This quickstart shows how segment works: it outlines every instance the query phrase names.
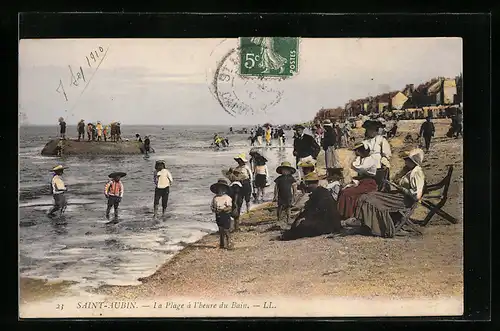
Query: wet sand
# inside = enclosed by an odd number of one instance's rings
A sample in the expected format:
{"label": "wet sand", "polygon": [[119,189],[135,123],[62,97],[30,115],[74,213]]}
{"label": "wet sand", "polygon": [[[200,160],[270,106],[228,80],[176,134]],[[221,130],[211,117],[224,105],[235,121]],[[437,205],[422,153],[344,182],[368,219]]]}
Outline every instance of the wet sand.
{"label": "wet sand", "polygon": [[[233,235],[234,251],[219,250],[217,234],[207,235],[199,241],[190,245],[161,267],[153,275],[141,279],[143,284],[136,286],[104,286],[94,291],[92,295],[100,295],[117,300],[148,300],[165,297],[194,297],[208,299],[236,297],[240,299],[262,297],[343,297],[374,300],[405,299],[445,300],[451,298],[460,303],[463,297],[462,160],[462,140],[445,138],[449,125],[449,120],[435,120],[436,134],[430,152],[426,155],[423,168],[429,183],[436,183],[446,175],[446,164],[453,164],[455,168],[449,191],[449,197],[444,209],[459,220],[458,224],[450,224],[436,215],[427,227],[422,227],[423,237],[398,237],[387,239],[357,235],[331,239],[327,235],[284,242],[276,240],[279,233],[275,226],[275,209],[270,203],[242,216],[243,230]],[[401,122],[397,136],[390,141],[393,151],[391,177],[404,165],[401,152],[416,147],[416,143],[403,143],[404,138],[408,132],[418,132],[421,121]],[[27,282],[21,282],[21,297],[25,303],[37,301],[36,290]],[[419,206],[412,218],[422,221],[427,211]],[[349,163],[351,152],[343,149],[342,154],[344,165]]]}

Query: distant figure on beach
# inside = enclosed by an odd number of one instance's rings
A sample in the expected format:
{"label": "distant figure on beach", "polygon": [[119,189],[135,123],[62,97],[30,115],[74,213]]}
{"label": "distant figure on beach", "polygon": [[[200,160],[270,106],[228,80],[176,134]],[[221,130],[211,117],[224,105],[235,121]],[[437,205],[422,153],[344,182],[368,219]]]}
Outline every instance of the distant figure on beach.
{"label": "distant figure on beach", "polygon": [[97,130],[96,125],[92,123],[92,141],[96,141],[97,137]]}
{"label": "distant figure on beach", "polygon": [[48,213],[48,217],[54,217],[56,212],[60,210],[60,216],[64,213],[67,205],[67,201],[65,195],[67,189],[64,182],[62,177],[65,167],[58,165],[52,169],[53,175],[51,179],[51,193],[53,197],[54,201],[54,205]]}
{"label": "distant figure on beach", "polygon": [[104,193],[107,200],[106,218],[109,219],[110,215],[111,208],[114,207],[114,215],[115,221],[118,217],[118,211],[119,205],[123,197],[124,190],[124,186],[121,180],[122,177],[126,176],[126,173],[122,172],[115,172],[108,175],[110,179],[105,186]]}
{"label": "distant figure on beach", "polygon": [[60,133],[60,137],[61,139],[65,139],[66,129],[66,123],[63,118],[64,117],[60,117],[59,119]]}
{"label": "distant figure on beach", "polygon": [[280,125],[277,130],[277,135],[278,143],[279,147],[283,147],[285,143],[285,134],[283,129]]}
{"label": "distant figure on beach", "polygon": [[136,139],[137,142],[141,142],[142,144],[142,139],[139,133],[138,133],[135,135]]}
{"label": "distant figure on beach", "polygon": [[340,216],[337,209],[337,203],[333,198],[330,192],[325,188],[319,185],[319,176],[314,172],[307,175],[304,179],[310,193],[309,198],[305,205],[303,210],[298,214],[290,229],[286,231],[282,234],[282,240],[292,240],[304,237],[311,237],[333,233],[338,233],[343,229],[340,220]]}
{"label": "distant figure on beach", "polygon": [[425,152],[429,152],[430,145],[431,139],[434,135],[435,133],[435,129],[434,125],[431,120],[433,120],[432,119],[431,115],[427,116],[426,121],[421,125],[418,137],[419,138],[423,137],[425,146]]}
{"label": "distant figure on beach", "polygon": [[78,124],[77,127],[78,137],[78,141],[81,141],[81,139],[85,139],[85,123],[83,119],[81,119]]}
{"label": "distant figure on beach", "polygon": [[151,149],[150,143],[150,139],[149,136],[145,136],[144,143],[144,152],[147,156],[148,155]]}
{"label": "distant figure on beach", "polygon": [[325,130],[323,138],[321,143],[324,151],[325,151],[325,164],[328,175],[334,168],[340,168],[340,158],[337,151],[335,146],[337,139],[336,133],[330,120],[325,120],[323,124]]}
{"label": "distant figure on beach", "polygon": [[[301,125],[296,125],[294,129],[295,129],[296,135],[294,139],[294,145],[293,154],[296,158],[296,163],[297,167],[300,162],[307,158],[311,158],[316,160],[321,148],[312,136],[304,133],[305,126]],[[300,174],[300,170],[298,175],[304,175]]]}
{"label": "distant figure on beach", "polygon": [[265,132],[266,146],[271,146],[271,137],[272,139],[271,128],[269,127],[267,127]]}
{"label": "distant figure on beach", "polygon": [[158,211],[158,207],[161,199],[162,207],[162,214],[164,217],[166,209],[168,205],[169,193],[170,187],[173,181],[173,178],[170,172],[166,168],[165,161],[161,160],[155,162],[154,181],[155,186],[154,199],[154,213],[153,217],[157,218]]}
{"label": "distant figure on beach", "polygon": [[103,132],[103,136],[105,143],[107,140],[107,136],[109,132],[109,127],[107,124],[105,127],[104,125]]}
{"label": "distant figure on beach", "polygon": [[92,139],[92,127],[93,129],[92,123],[89,122],[87,125],[87,133],[88,141],[91,141]]}
{"label": "distant figure on beach", "polygon": [[96,126],[97,134],[97,141],[101,141],[103,140],[102,135],[103,131],[103,127],[100,121],[98,121]]}
{"label": "distant figure on beach", "polygon": [[233,247],[231,240],[230,232],[231,222],[231,213],[233,204],[231,198],[228,193],[230,192],[230,188],[226,180],[227,179],[219,179],[217,183],[211,185],[210,189],[215,195],[212,200],[211,205],[211,209],[215,216],[215,220],[217,225],[219,229],[219,239],[220,237],[219,248],[222,249],[232,249]]}
{"label": "distant figure on beach", "polygon": [[261,146],[263,142],[263,137],[265,133],[263,128],[259,125],[258,126],[256,130],[256,139],[258,146]]}
{"label": "distant figure on beach", "polygon": [[275,185],[273,202],[277,202],[277,221],[280,223],[284,212],[286,216],[286,223],[289,224],[290,222],[290,212],[292,205],[293,205],[297,190],[297,186],[296,181],[293,175],[297,170],[289,163],[291,162],[282,162],[280,166],[276,168],[276,172],[281,175],[275,179]]}
{"label": "distant figure on beach", "polygon": [[243,193],[246,204],[246,211],[248,214],[250,207],[250,203],[253,191],[252,186],[253,178],[253,174],[251,170],[247,164],[248,160],[246,158],[244,153],[238,155],[233,159],[239,164],[235,169],[241,173],[243,179],[241,180],[242,185]]}

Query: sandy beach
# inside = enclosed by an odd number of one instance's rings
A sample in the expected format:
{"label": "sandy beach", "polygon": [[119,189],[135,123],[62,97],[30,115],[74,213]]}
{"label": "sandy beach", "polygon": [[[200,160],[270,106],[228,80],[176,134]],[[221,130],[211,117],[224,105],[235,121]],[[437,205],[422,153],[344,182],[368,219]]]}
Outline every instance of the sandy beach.
{"label": "sandy beach", "polygon": [[[463,172],[462,155],[462,139],[450,139],[445,136],[450,119],[434,120],[437,135],[433,140],[430,152],[426,154],[423,167],[428,183],[438,183],[446,174],[446,165],[454,164],[454,171],[446,205],[442,208],[458,219],[458,224],[451,224],[436,215],[428,226],[420,228],[424,236],[399,236],[387,239],[359,235],[331,238],[327,235],[284,242],[277,240],[279,232],[275,225],[276,212],[273,204],[266,204],[242,216],[242,231],[233,234],[234,251],[219,250],[217,234],[211,234],[188,246],[150,276],[139,280],[143,283],[137,286],[103,286],[88,294],[90,298],[108,298],[105,300],[153,300],[157,298],[199,298],[216,301],[225,298],[237,298],[241,300],[261,298],[293,298],[297,299],[342,298],[354,304],[358,300],[375,303],[387,300],[425,300],[427,309],[439,311],[428,302],[453,299],[453,315],[461,314],[460,307],[463,300],[463,260],[462,193]],[[46,300],[71,294],[65,290],[68,284],[48,285],[40,281],[22,279],[20,285],[21,310],[34,312],[34,306]],[[397,137],[390,140],[393,151],[391,175],[395,174],[403,165],[401,153],[417,146],[417,142],[405,144],[404,139],[407,133],[417,134],[422,121],[400,121]],[[420,206],[411,218],[422,220],[428,211]],[[344,167],[349,163],[351,151],[341,150]],[[412,315],[418,311],[407,308],[405,315]],[[373,304],[372,312],[377,315],[384,314],[377,310]],[[236,314],[253,315],[242,311]],[[421,302],[410,307],[423,306]],[[368,303],[363,311],[370,309]],[[386,312],[393,308],[384,307]],[[358,304],[358,309],[365,304]]]}

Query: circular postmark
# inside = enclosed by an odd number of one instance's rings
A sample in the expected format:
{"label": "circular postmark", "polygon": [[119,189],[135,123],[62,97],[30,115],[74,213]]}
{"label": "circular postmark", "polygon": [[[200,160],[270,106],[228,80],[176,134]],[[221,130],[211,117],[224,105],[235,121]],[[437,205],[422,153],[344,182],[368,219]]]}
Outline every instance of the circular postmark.
{"label": "circular postmark", "polygon": [[271,77],[262,75],[258,76],[240,75],[240,65],[241,63],[240,56],[243,49],[240,45],[239,47],[233,47],[222,55],[219,59],[215,70],[207,75],[209,89],[216,100],[223,110],[228,114],[235,117],[239,115],[251,115],[259,113],[264,113],[270,110],[282,100],[284,93],[283,86],[279,83],[286,79],[285,77]]}

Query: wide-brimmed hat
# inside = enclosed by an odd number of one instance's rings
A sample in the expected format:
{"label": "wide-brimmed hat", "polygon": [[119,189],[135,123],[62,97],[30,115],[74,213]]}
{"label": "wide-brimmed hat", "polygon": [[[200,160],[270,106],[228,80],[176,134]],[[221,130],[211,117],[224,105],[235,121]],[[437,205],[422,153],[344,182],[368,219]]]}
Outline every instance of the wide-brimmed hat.
{"label": "wide-brimmed hat", "polygon": [[303,161],[298,163],[297,166],[303,168],[309,168],[314,167],[316,166],[314,162],[310,160],[306,160],[308,161]]}
{"label": "wide-brimmed hat", "polygon": [[221,178],[219,179],[218,179],[217,183],[215,183],[210,186],[210,190],[214,193],[216,193],[218,192],[218,188],[222,187],[226,189],[227,191],[231,188],[230,187],[227,180],[225,178]]}
{"label": "wide-brimmed hat", "polygon": [[114,178],[118,177],[121,178],[126,176],[126,173],[124,172],[113,172],[108,175],[109,178]]}
{"label": "wide-brimmed hat", "polygon": [[306,129],[305,128],[303,125],[299,124],[294,126],[294,130],[302,129]]}
{"label": "wide-brimmed hat", "polygon": [[285,161],[281,163],[281,165],[276,168],[276,172],[279,174],[282,174],[282,172],[285,168],[286,169],[290,170],[292,174],[296,172],[296,169],[292,166],[290,162]]}
{"label": "wide-brimmed hat", "polygon": [[408,152],[404,159],[408,159],[412,160],[415,164],[420,166],[422,164],[424,157],[424,151],[421,149],[419,147]]}
{"label": "wide-brimmed hat", "polygon": [[55,166],[55,167],[50,170],[52,171],[59,171],[67,169],[67,167],[60,165],[59,165]]}
{"label": "wide-brimmed hat", "polygon": [[304,181],[307,182],[318,182],[320,179],[317,173],[313,172],[310,173],[304,176]]}
{"label": "wide-brimmed hat", "polygon": [[237,160],[241,160],[246,163],[247,161],[245,153],[241,153],[237,155],[234,159],[234,160],[239,161]]}
{"label": "wide-brimmed hat", "polygon": [[372,128],[377,129],[385,126],[384,124],[379,121],[375,120],[368,120],[363,123],[362,128],[369,129],[367,128]]}
{"label": "wide-brimmed hat", "polygon": [[332,122],[328,119],[327,119],[323,121],[323,126],[333,126]]}

